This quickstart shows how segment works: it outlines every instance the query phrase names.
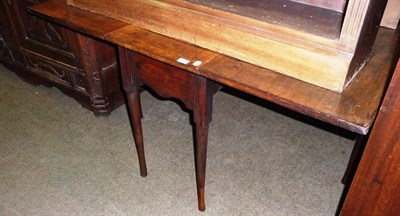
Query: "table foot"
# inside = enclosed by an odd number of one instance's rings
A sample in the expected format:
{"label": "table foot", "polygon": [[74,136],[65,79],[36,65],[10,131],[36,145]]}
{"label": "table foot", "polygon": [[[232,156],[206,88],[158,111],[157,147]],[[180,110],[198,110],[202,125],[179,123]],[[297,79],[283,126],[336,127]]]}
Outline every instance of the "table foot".
{"label": "table foot", "polygon": [[205,203],[204,192],[204,188],[197,188],[198,202],[198,207],[199,211],[203,211],[201,212],[205,211]]}

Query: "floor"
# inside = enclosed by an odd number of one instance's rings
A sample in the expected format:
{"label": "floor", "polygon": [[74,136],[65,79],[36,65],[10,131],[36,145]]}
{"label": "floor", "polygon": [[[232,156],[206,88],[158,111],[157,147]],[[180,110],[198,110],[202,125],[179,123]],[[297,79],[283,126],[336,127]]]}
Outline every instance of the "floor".
{"label": "floor", "polygon": [[37,87],[27,84],[0,64],[0,215],[198,215],[224,215],[319,216],[334,215],[343,189],[340,181],[346,167],[354,142],[352,134],[299,115],[279,107],[233,91],[220,92],[215,95],[213,119],[210,125],[206,187],[206,212],[200,213],[197,209],[192,130],[188,114],[174,102],[158,100],[147,92],[142,92],[144,138],[149,176],[141,178],[126,109],[123,105],[107,117],[95,117],[93,113],[83,108],[73,99],[66,96],[55,88]]}

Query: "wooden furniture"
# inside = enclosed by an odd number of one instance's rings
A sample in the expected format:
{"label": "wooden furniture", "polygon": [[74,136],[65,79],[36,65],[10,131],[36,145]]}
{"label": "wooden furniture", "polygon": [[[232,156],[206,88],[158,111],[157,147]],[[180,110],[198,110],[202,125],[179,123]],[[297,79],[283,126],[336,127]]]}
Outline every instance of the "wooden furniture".
{"label": "wooden furniture", "polygon": [[287,75],[341,93],[367,61],[387,0],[319,0],[315,1],[305,0],[255,0],[251,1],[243,0],[133,0],[121,0],[111,6],[110,1],[80,0],[66,0],[70,5],[140,26],[149,30],[221,53],[249,63],[279,72]]}
{"label": "wooden furniture", "polygon": [[212,97],[214,93],[220,89],[220,86],[210,80],[200,76],[175,67],[121,47],[119,50],[123,86],[126,93],[133,133],[139,160],[141,176],[145,177],[147,174],[144,151],[141,121],[142,115],[140,101],[140,88],[144,85],[148,86],[161,96],[168,98],[176,98],[183,102],[184,106],[193,112],[193,118],[195,133],[196,171],[196,176],[198,199],[198,206],[201,211],[205,210],[204,190],[205,182],[206,160],[208,133],[208,125],[211,120],[212,110]]}
{"label": "wooden furniture", "polygon": [[400,1],[396,0],[388,0],[388,2],[380,25],[389,28],[394,29],[398,26],[400,18]]}
{"label": "wooden furniture", "polygon": [[38,4],[45,0],[28,0],[22,1],[12,0],[0,1],[0,62],[16,73],[25,80],[33,84],[38,85],[54,86],[58,88],[66,94],[74,98],[86,108],[90,109],[97,115],[106,115],[123,103],[123,97],[117,65],[115,47],[107,43],[97,40],[95,40],[83,35],[72,31],[53,23],[46,22],[34,16],[30,15],[26,12],[26,7]]}
{"label": "wooden furniture", "polygon": [[[127,56],[125,48],[160,62],[162,68],[169,65],[177,70],[181,69],[187,73],[192,73],[198,76],[207,78],[262,98],[307,115],[354,132],[362,136],[367,134],[374,120],[391,71],[391,62],[394,58],[395,47],[398,43],[399,37],[393,30],[381,29],[374,46],[370,60],[365,66],[361,74],[355,78],[341,94],[292,78],[283,75],[218,53],[158,34],[135,25],[68,6],[61,0],[52,0],[34,7],[30,11],[37,15],[85,33],[114,43],[121,47],[122,56]],[[120,59],[124,66],[122,71],[128,71],[135,67],[126,65],[129,59]],[[142,158],[142,175],[145,175],[143,167],[144,161]],[[129,88],[130,79],[124,81]],[[187,62],[182,61],[182,57],[188,60]],[[203,165],[205,168],[205,161],[200,161]],[[140,112],[136,109],[131,112]],[[142,154],[139,146],[139,154]],[[97,23],[104,23],[98,26]]]}
{"label": "wooden furniture", "polygon": [[365,151],[345,202],[340,215],[345,216],[356,216],[360,215],[371,216],[394,216],[399,214],[400,210],[399,200],[400,200],[400,111],[400,61],[398,61],[396,70],[393,77],[374,125],[367,145]]}

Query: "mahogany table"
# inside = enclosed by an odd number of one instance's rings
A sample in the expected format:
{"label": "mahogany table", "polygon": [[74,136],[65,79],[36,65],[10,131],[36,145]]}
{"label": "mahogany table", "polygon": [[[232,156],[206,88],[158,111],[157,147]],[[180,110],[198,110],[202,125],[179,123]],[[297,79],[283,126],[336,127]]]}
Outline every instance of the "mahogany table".
{"label": "mahogany table", "polygon": [[[120,60],[123,77],[124,87],[128,94],[131,113],[139,117],[139,103],[135,102],[138,93],[132,91],[130,80],[132,73],[132,60],[138,54],[143,61],[155,61],[163,67],[173,68],[172,70],[181,72],[204,82],[214,81],[251,94],[301,113],[359,134],[343,182],[348,184],[357,164],[357,159],[360,155],[363,137],[368,134],[370,128],[373,123],[387,85],[395,56],[395,48],[398,43],[399,37],[393,30],[385,29],[380,29],[370,58],[368,62],[359,74],[341,94],[309,84],[266,69],[262,68],[183,42],[157,34],[142,28],[117,20],[65,5],[65,0],[50,0],[44,3],[29,9],[30,12],[45,19],[55,22],[87,35],[113,43],[119,46]],[[204,188],[205,174],[205,152],[203,152],[202,159],[197,158],[197,172],[200,166],[204,171],[197,173],[199,202],[199,209],[204,211],[204,190],[199,188]],[[141,174],[145,176],[144,154],[142,158],[140,141],[135,138],[141,166]],[[202,141],[205,145],[196,145],[197,151],[205,151],[207,142]],[[198,107],[194,106],[192,110],[207,108],[204,104]],[[163,92],[166,88],[162,88],[159,92]],[[137,129],[133,124],[133,130]]]}

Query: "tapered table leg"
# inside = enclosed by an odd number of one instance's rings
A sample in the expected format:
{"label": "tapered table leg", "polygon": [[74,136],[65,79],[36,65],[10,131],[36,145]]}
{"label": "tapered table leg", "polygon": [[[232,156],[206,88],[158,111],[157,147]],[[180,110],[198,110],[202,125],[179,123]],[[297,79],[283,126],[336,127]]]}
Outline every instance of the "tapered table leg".
{"label": "tapered table leg", "polygon": [[136,89],[135,90],[128,92],[127,93],[127,99],[130,116],[130,120],[136,148],[139,160],[140,172],[141,176],[143,177],[147,176],[147,170],[146,166],[144,149],[143,140],[142,126],[141,121],[142,116],[140,98],[139,91],[140,90]]}
{"label": "tapered table leg", "polygon": [[207,153],[208,133],[208,127],[211,120],[212,110],[212,98],[215,91],[215,84],[200,76],[196,76],[194,86],[195,84],[194,107],[195,137],[196,176],[197,187],[198,203],[198,207],[200,211],[205,211],[205,186],[206,164]]}
{"label": "tapered table leg", "polygon": [[204,211],[205,209],[205,183],[206,165],[207,145],[208,131],[208,127],[201,127],[199,123],[195,126],[196,128],[196,177],[197,187],[198,203],[198,207],[200,211]]}
{"label": "tapered table leg", "polygon": [[120,68],[122,76],[122,81],[124,90],[126,94],[127,99],[128,111],[129,111],[131,127],[133,134],[138,157],[139,159],[140,173],[143,177],[147,176],[147,170],[146,166],[144,149],[142,129],[141,118],[142,120],[142,113],[140,99],[140,87],[135,83],[134,78],[137,71],[136,63],[134,62],[133,53],[129,50],[122,47],[118,47],[119,54]]}

